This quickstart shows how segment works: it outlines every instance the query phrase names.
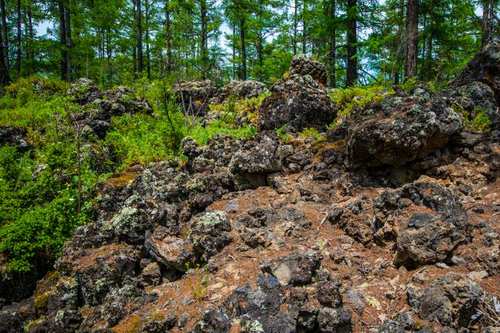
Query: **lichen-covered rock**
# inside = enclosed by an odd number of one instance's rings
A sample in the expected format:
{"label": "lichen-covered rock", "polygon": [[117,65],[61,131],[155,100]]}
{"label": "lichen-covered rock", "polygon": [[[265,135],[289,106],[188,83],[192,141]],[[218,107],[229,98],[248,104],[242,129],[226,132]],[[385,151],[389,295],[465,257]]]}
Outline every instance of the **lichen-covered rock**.
{"label": "lichen-covered rock", "polygon": [[325,65],[319,62],[303,56],[298,56],[293,58],[290,67],[289,74],[291,75],[296,74],[304,76],[305,75],[309,75],[316,81],[321,84],[325,86],[327,83],[328,78],[327,75],[327,71]]}
{"label": "lichen-covered rock", "polygon": [[485,83],[478,81],[474,81],[448,91],[449,97],[454,105],[467,114],[470,119],[474,119],[481,112],[488,116],[489,119],[492,123],[492,129],[498,128],[500,124],[500,113],[493,90]]}
{"label": "lichen-covered rock", "polygon": [[27,133],[26,129],[19,127],[4,126],[0,126],[0,147],[6,145],[10,145],[14,146],[20,150],[26,150],[30,148],[30,145],[27,140]]}
{"label": "lichen-covered rock", "polygon": [[349,164],[354,167],[400,166],[425,156],[433,151],[443,147],[449,142],[451,136],[459,132],[463,126],[461,116],[448,106],[445,100],[439,96],[430,100],[419,97],[404,97],[393,96],[385,99],[379,106],[379,110],[375,109],[371,112],[365,111],[369,115],[350,128],[347,143],[347,151]]}
{"label": "lichen-covered rock", "polygon": [[471,60],[459,76],[453,81],[452,86],[456,87],[463,86],[475,81],[479,81],[489,86],[493,90],[497,105],[500,105],[500,40],[498,39],[490,43]]}
{"label": "lichen-covered rock", "polygon": [[326,127],[335,119],[336,113],[334,106],[324,86],[307,73],[303,73],[303,68],[297,65],[296,73],[290,74],[289,77],[283,79],[274,84],[271,89],[271,95],[264,100],[259,110],[259,128],[263,130],[270,130],[279,128],[285,125],[292,129],[299,131],[305,128],[312,127],[321,129]]}
{"label": "lichen-covered rock", "polygon": [[334,309],[325,307],[320,309],[318,316],[319,332],[324,333],[347,333],[352,332],[352,323],[351,321],[352,317],[351,313],[347,310],[343,308]]}
{"label": "lichen-covered rock", "polygon": [[102,94],[95,83],[91,80],[86,78],[81,78],[76,81],[72,83],[67,93],[67,94],[71,96],[75,102],[81,105],[85,105],[93,102],[102,96]]}
{"label": "lichen-covered rock", "polygon": [[225,213],[221,211],[210,211],[194,217],[191,222],[191,229],[192,231],[189,238],[193,245],[193,248],[195,255],[199,260],[206,261],[211,257],[221,251],[232,240],[229,234],[231,230],[231,226]]}
{"label": "lichen-covered rock", "polygon": [[242,146],[232,157],[229,167],[232,173],[237,176],[237,180],[240,188],[254,187],[266,185],[267,179],[267,175],[281,170],[282,166],[282,161],[284,157],[280,148],[277,139],[267,136],[262,136],[259,140],[246,142]]}
{"label": "lichen-covered rock", "polygon": [[299,286],[311,283],[314,275],[321,265],[320,257],[317,253],[311,252],[312,253],[298,254],[293,254],[279,259],[272,263],[269,268],[265,268],[277,278],[281,285],[285,286],[292,285]]}
{"label": "lichen-covered rock", "polygon": [[222,103],[231,97],[240,99],[244,99],[257,97],[262,94],[268,92],[265,84],[254,80],[250,80],[242,81],[233,80],[222,88],[217,94],[217,96],[212,99],[210,103]]}
{"label": "lichen-covered rock", "polygon": [[208,79],[203,81],[192,81],[180,82],[174,85],[174,89],[173,90],[178,104],[181,105],[183,113],[190,115],[203,116],[206,114],[211,97],[212,99],[217,93],[217,89],[214,83]]}
{"label": "lichen-covered rock", "polygon": [[445,276],[431,282],[430,285],[422,290],[418,290],[409,294],[409,303],[418,313],[421,318],[431,321],[435,321],[440,323],[444,326],[454,328],[469,328],[480,322],[486,327],[493,324],[486,311],[494,307],[492,296],[485,293],[481,287],[473,281],[454,273],[450,273]]}
{"label": "lichen-covered rock", "polygon": [[188,265],[193,259],[193,246],[191,242],[175,236],[170,235],[165,227],[160,226],[150,235],[147,238],[145,244],[145,248],[152,257],[167,268],[174,269],[180,271],[185,271]]}
{"label": "lichen-covered rock", "polygon": [[332,122],[335,117],[335,111],[332,103],[326,92],[321,85],[308,76],[303,76],[296,74],[286,79],[277,82],[271,89],[271,96],[267,97],[262,104],[259,110],[259,128],[263,130],[270,130],[279,128],[285,125],[296,130],[301,130],[308,127],[325,128]]}

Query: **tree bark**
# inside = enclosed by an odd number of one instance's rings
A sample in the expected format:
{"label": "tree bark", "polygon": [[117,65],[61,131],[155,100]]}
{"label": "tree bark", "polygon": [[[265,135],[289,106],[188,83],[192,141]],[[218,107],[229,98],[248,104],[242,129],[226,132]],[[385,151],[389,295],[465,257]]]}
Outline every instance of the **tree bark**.
{"label": "tree bark", "polygon": [[1,29],[0,32],[1,52],[0,57],[1,55],[2,60],[0,64],[0,72],[3,73],[2,77],[0,80],[2,84],[6,84],[10,82],[9,69],[9,49],[8,34],[8,30],[6,16],[7,16],[5,4],[5,0],[0,0]]}
{"label": "tree bark", "polygon": [[257,77],[260,81],[264,81],[263,72],[263,60],[264,62],[263,56],[264,38],[262,22],[263,22],[263,15],[264,7],[263,0],[258,0],[257,15],[259,23],[257,31],[256,45],[257,59],[258,69],[257,73]]}
{"label": "tree bark", "polygon": [[209,66],[208,61],[209,61],[208,52],[208,20],[207,5],[206,0],[199,0],[200,11],[201,27],[201,35],[200,44],[201,56],[202,78],[205,79],[208,77]]}
{"label": "tree bark", "polygon": [[329,63],[330,74],[329,81],[329,85],[332,89],[336,87],[336,0],[330,0],[329,5],[328,11],[327,15],[329,16],[329,57],[328,55]]}
{"label": "tree bark", "polygon": [[34,70],[34,44],[33,46],[34,40],[34,34],[33,21],[32,6],[33,4],[31,0],[30,0],[27,9],[27,20],[28,32],[27,53],[26,51],[28,63],[28,74],[33,74]]}
{"label": "tree bark", "polygon": [[22,19],[21,0],[17,0],[16,7],[17,20],[16,25],[17,30],[16,43],[16,66],[17,78],[21,77],[22,61]]}
{"label": "tree bark", "polygon": [[69,48],[68,46],[70,42],[68,39],[69,32],[68,34],[69,26],[70,22],[67,21],[69,15],[65,4],[63,0],[58,0],[59,12],[59,28],[61,51],[61,79],[65,81],[70,81],[70,61]]}
{"label": "tree bark", "polygon": [[172,60],[172,30],[171,13],[170,4],[169,0],[165,0],[165,34],[166,42],[165,40],[166,48],[166,71],[169,75],[171,73],[173,65]]}
{"label": "tree bark", "polygon": [[143,72],[144,68],[143,45],[143,40],[142,17],[142,9],[141,0],[136,0],[136,26],[137,32],[136,30],[137,63],[137,70],[141,75]]}
{"label": "tree bark", "polygon": [[418,38],[418,9],[417,0],[408,0],[407,7],[407,14],[406,18],[407,22],[407,43],[406,54],[405,73],[406,79],[409,79],[415,77],[417,72],[417,56],[418,52],[417,48]]}
{"label": "tree bark", "polygon": [[484,48],[492,40],[493,34],[493,27],[495,23],[494,21],[496,16],[495,15],[495,0],[482,0],[483,13],[482,22],[482,34],[481,47]]}
{"label": "tree bark", "polygon": [[146,50],[147,72],[147,76],[150,81],[151,79],[151,61],[150,40],[150,7],[149,0],[145,0],[145,32]]}
{"label": "tree bark", "polygon": [[302,5],[302,31],[302,52],[305,56],[307,52],[307,36],[306,17],[306,0],[303,0]]}
{"label": "tree bark", "polygon": [[8,67],[8,55],[7,57],[8,51],[7,41],[5,38],[6,27],[5,6],[5,0],[0,0],[0,9],[1,13],[0,28],[0,86],[4,86],[10,82],[10,79]]}
{"label": "tree bark", "polygon": [[241,51],[240,58],[241,63],[240,74],[240,79],[242,80],[246,80],[247,78],[247,62],[246,41],[246,21],[244,17],[243,17],[241,18],[240,19],[240,53]]}
{"label": "tree bark", "polygon": [[357,17],[358,15],[357,0],[348,0],[348,5],[347,12],[348,10],[347,21],[347,59],[346,82],[346,86],[352,86],[356,84],[358,79],[358,70],[357,47]]}
{"label": "tree bark", "polygon": [[295,56],[297,53],[297,45],[298,25],[298,0],[294,0],[294,7],[293,26],[293,55]]}

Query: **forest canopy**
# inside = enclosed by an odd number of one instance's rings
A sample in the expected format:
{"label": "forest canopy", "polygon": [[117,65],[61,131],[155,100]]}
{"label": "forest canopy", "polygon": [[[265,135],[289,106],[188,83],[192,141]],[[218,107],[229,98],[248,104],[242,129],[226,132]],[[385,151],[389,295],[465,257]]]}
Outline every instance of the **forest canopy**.
{"label": "forest canopy", "polygon": [[285,72],[292,56],[302,54],[313,57],[328,65],[331,87],[375,83],[398,83],[413,77],[422,80],[444,81],[456,74],[478,49],[498,34],[498,0],[221,0],[0,0],[1,32],[0,82],[4,85],[21,77],[34,75],[59,77],[68,82],[86,76],[106,87],[143,78],[153,79],[168,78],[173,81],[209,78],[219,82],[234,79],[255,79],[268,83],[273,82]]}

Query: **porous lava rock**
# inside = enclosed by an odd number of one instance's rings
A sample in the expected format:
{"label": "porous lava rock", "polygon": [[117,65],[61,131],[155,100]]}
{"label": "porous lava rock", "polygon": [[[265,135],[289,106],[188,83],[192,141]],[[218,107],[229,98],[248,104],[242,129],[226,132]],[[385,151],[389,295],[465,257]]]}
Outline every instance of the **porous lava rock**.
{"label": "porous lava rock", "polygon": [[364,111],[369,115],[350,128],[347,140],[347,152],[349,164],[354,167],[402,166],[447,145],[453,135],[461,131],[463,126],[461,117],[447,104],[445,99],[438,96],[431,99],[419,96],[402,97],[398,96],[392,96],[387,98],[373,110]]}
{"label": "porous lava rock", "polygon": [[[321,71],[315,63],[310,63],[305,60],[295,60],[291,68],[289,75],[275,83],[271,88],[271,95],[264,100],[259,110],[259,128],[263,130],[270,130],[279,128],[286,125],[289,128],[299,131],[305,128],[311,127],[321,129],[325,128],[335,119],[336,111],[332,102],[325,88],[321,82],[322,78]],[[314,80],[319,77],[320,81]]]}

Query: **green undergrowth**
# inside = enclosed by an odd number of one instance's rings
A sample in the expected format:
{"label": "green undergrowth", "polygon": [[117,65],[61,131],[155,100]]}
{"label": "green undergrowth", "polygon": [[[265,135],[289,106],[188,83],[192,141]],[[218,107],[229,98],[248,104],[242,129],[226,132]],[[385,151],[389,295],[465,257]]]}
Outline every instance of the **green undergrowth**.
{"label": "green undergrowth", "polygon": [[[147,165],[152,162],[168,159],[184,159],[180,150],[180,143],[184,137],[192,137],[200,144],[205,144],[216,135],[225,135],[241,139],[251,138],[257,132],[254,125],[240,125],[231,117],[223,117],[205,124],[199,119],[191,119],[184,116],[171,98],[171,89],[161,81],[137,83],[135,94],[148,100],[154,111],[152,115],[140,114],[119,116],[112,119],[112,126],[105,138],[99,139],[94,136],[87,138],[81,137],[70,116],[74,112],[82,112],[81,108],[66,97],[67,85],[56,80],[31,78],[21,80],[6,88],[6,94],[0,98],[0,126],[18,127],[24,129],[30,148],[22,152],[14,146],[0,146],[0,251],[8,256],[7,270],[28,273],[39,265],[50,265],[59,255],[64,243],[72,234],[76,227],[90,221],[93,215],[93,206],[97,185],[113,175],[122,171],[135,164]],[[259,103],[258,99],[238,103],[237,109],[255,109]]]}
{"label": "green undergrowth", "polygon": [[334,89],[328,94],[337,108],[337,119],[329,126],[334,127],[346,118],[350,116],[354,111],[363,109],[371,104],[382,101],[386,97],[394,93],[392,89],[384,86],[374,85],[375,86],[363,87],[355,87],[340,89]]}

